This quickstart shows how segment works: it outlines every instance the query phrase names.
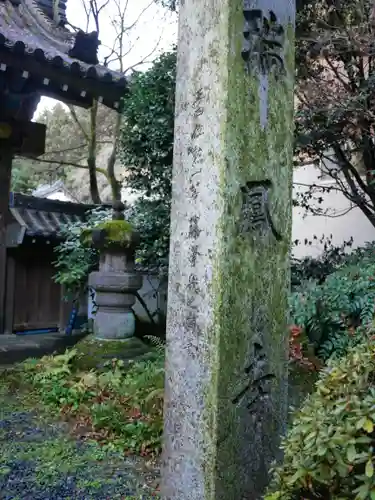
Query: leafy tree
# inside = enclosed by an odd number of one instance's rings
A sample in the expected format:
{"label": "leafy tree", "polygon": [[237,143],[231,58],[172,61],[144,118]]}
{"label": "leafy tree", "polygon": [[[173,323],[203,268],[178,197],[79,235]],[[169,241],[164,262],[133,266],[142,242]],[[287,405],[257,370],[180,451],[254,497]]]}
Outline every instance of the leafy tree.
{"label": "leafy tree", "polygon": [[126,181],[127,186],[141,193],[141,197],[130,210],[128,217],[142,234],[142,246],[138,256],[141,264],[153,267],[157,266],[162,271],[166,272],[168,259],[172,164],[173,158],[174,113],[176,56],[176,49],[161,55],[147,71],[134,75],[130,87],[130,91],[125,100],[120,148],[120,157],[127,170]]}
{"label": "leafy tree", "polygon": [[156,199],[151,200],[146,198],[141,198],[135,202],[131,208],[127,211],[126,217],[138,231],[141,237],[141,242],[136,254],[138,264],[143,267],[147,267],[150,270],[156,270],[163,276],[167,276],[168,266],[169,238],[170,212],[170,202]]}
{"label": "leafy tree", "polygon": [[56,260],[54,264],[57,271],[54,278],[56,282],[65,286],[67,296],[74,299],[78,297],[87,284],[87,279],[90,272],[98,265],[99,259],[99,253],[96,249],[83,245],[81,239],[81,234],[84,229],[90,228],[101,222],[109,219],[112,216],[109,210],[101,208],[97,208],[88,213],[85,222],[78,221],[63,228],[62,235],[63,241],[55,248],[56,256]]}
{"label": "leafy tree", "polygon": [[375,227],[375,151],[374,134],[375,130],[374,97],[375,70],[374,47],[375,14],[373,1],[367,0],[319,0],[302,4],[297,21],[297,84],[298,107],[296,122],[297,154],[302,161],[315,161],[324,176],[334,181],[333,186],[321,188],[314,185],[305,193],[301,204],[308,205],[312,198],[319,199],[321,190],[327,191],[334,189],[342,192],[354,206],[358,206]]}
{"label": "leafy tree", "polygon": [[[91,111],[83,108],[69,108],[58,103],[54,107],[44,109],[37,121],[47,124],[46,153],[42,158],[35,159],[35,163],[49,180],[63,179],[73,191],[79,189],[78,198],[89,201],[93,199],[89,185],[82,185],[90,182],[81,182],[89,180],[84,175],[89,172],[87,160],[91,115]],[[97,124],[95,130],[96,144],[95,165],[95,177],[99,193],[102,193],[106,185],[110,185],[110,178],[106,166],[108,155],[102,161],[101,153],[104,148],[111,151],[116,117],[117,113],[101,105],[97,108]]]}
{"label": "leafy tree", "polygon": [[173,155],[176,62],[176,49],[160,56],[148,71],[135,74],[132,79],[129,93],[125,99],[123,116],[124,120],[122,129],[120,157],[127,170],[126,182],[129,187],[142,192],[147,196],[169,201],[171,196],[171,178]]}
{"label": "leafy tree", "polygon": [[13,160],[12,171],[12,176],[11,187],[12,191],[21,193],[25,194],[29,194],[36,188],[38,184],[39,178],[36,172],[32,168],[32,162],[22,158],[16,158]]}

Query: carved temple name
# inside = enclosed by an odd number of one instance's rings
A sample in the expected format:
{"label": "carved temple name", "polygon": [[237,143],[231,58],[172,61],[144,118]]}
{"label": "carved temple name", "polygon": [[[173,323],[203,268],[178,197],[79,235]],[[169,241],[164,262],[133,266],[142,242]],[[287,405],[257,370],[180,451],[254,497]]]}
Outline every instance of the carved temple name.
{"label": "carved temple name", "polygon": [[245,62],[246,72],[251,73],[253,69],[257,69],[261,74],[266,75],[273,70],[276,77],[285,73],[284,59],[283,55],[284,49],[284,28],[278,21],[276,14],[271,9],[267,17],[262,10],[247,8],[248,1],[245,0],[243,13],[245,18],[245,23],[243,31],[244,41],[241,55]]}
{"label": "carved temple name", "polygon": [[270,382],[276,377],[268,368],[268,364],[266,355],[262,344],[260,340],[256,340],[253,344],[253,358],[250,363],[246,366],[244,370],[247,380],[246,384],[236,395],[231,402],[235,405],[242,405],[246,400],[246,407],[252,415],[259,415],[264,407],[265,401],[270,391]]}
{"label": "carved temple name", "polygon": [[278,242],[282,239],[282,237],[275,227],[272,220],[269,207],[269,191],[272,185],[271,180],[265,180],[261,181],[251,181],[246,183],[246,185],[241,187],[242,198],[241,219],[241,233],[259,233],[263,235],[271,232]]}

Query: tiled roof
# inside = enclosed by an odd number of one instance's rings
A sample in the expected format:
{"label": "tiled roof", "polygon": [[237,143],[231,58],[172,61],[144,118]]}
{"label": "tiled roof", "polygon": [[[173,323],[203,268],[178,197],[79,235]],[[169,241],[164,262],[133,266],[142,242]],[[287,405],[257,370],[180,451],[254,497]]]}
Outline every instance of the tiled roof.
{"label": "tiled roof", "polygon": [[13,216],[24,229],[26,235],[31,236],[55,237],[60,234],[65,225],[70,225],[83,220],[82,216],[71,214],[66,214],[59,212],[47,212],[24,208],[10,208],[11,212]]}
{"label": "tiled roof", "polygon": [[14,220],[19,225],[22,236],[21,241],[25,235],[33,237],[40,237],[54,239],[59,238],[65,226],[84,220],[86,212],[94,207],[94,205],[89,205],[51,200],[43,198],[37,198],[32,196],[15,193],[11,193],[9,208]]}
{"label": "tiled roof", "polygon": [[37,2],[42,11],[51,19],[54,19],[56,13],[58,17],[58,21],[62,26],[67,22],[66,15],[66,8],[67,0],[58,0],[57,11],[55,14],[54,0],[37,0]]}
{"label": "tiled roof", "polygon": [[[93,88],[93,83],[97,84],[97,94],[95,98],[107,105],[116,109],[120,104],[120,100],[126,90],[127,82],[123,75],[104,66],[97,64],[97,48],[99,44],[96,33],[86,34],[82,32],[73,33],[49,18],[41,8],[41,1],[33,0],[0,0],[0,54],[5,50],[11,54],[8,65],[17,64],[17,59],[22,58],[24,69],[26,68],[26,59],[31,60],[36,64],[41,65],[45,68],[50,67],[59,72],[62,91],[67,91],[69,86],[69,78],[79,82],[82,89],[81,96],[89,95]],[[6,65],[2,61],[0,56],[0,71],[6,71]],[[49,78],[44,78],[43,84],[48,92]],[[106,95],[101,99],[100,90],[105,91]]]}
{"label": "tiled roof", "polygon": [[59,199],[57,198],[51,198],[51,196],[55,195],[60,193],[64,195],[69,199],[60,201],[68,201],[75,202],[79,203],[79,200],[70,192],[66,188],[62,180],[56,180],[53,184],[49,184],[39,185],[36,189],[31,192],[32,196],[36,197],[54,199]]}

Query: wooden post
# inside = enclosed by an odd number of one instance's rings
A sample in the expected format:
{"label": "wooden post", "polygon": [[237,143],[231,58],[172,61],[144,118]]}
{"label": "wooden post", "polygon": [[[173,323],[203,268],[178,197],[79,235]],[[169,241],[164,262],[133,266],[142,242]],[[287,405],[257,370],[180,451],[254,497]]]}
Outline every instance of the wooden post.
{"label": "wooden post", "polygon": [[7,254],[6,245],[6,228],[9,199],[9,194],[11,182],[11,172],[13,155],[11,151],[5,148],[0,150],[0,334],[4,334],[5,322],[5,307],[6,285]]}
{"label": "wooden post", "polygon": [[15,269],[16,265],[15,258],[8,255],[7,258],[6,286],[5,307],[5,316],[4,323],[5,327],[4,330],[6,334],[13,334],[14,318],[15,292]]}
{"label": "wooden post", "polygon": [[11,182],[11,177],[12,161],[14,154],[20,154],[33,157],[44,154],[45,150],[45,145],[46,125],[32,122],[13,120],[0,121],[0,334],[4,334],[5,324],[5,316],[7,279],[6,276],[7,264],[6,259],[7,255],[6,244],[6,226],[8,221],[9,199],[9,194]]}

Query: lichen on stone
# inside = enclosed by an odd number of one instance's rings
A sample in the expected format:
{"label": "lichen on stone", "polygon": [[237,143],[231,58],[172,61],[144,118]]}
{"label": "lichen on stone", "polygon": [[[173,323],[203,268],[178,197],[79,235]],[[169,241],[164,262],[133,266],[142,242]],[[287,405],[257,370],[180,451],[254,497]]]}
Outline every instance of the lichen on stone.
{"label": "lichen on stone", "polygon": [[[81,241],[84,246],[99,246],[102,248],[106,248],[114,246],[119,246],[124,248],[128,248],[134,245],[137,239],[136,235],[137,235],[132,226],[128,221],[122,220],[111,220],[102,222],[91,228],[84,229],[81,234]],[[95,233],[100,234],[101,240],[99,245],[93,237]]]}

